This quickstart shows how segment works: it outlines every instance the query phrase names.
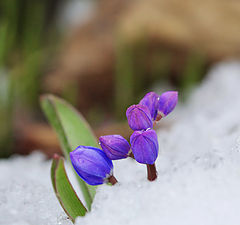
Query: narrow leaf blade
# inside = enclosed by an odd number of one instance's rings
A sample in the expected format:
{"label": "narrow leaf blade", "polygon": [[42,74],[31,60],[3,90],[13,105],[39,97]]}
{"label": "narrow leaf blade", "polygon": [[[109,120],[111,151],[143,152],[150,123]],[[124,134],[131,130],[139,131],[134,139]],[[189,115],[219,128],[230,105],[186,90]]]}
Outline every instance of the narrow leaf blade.
{"label": "narrow leaf blade", "polygon": [[67,176],[64,165],[64,160],[63,158],[58,156],[54,158],[52,162],[51,173],[51,177],[54,190],[57,197],[64,210],[72,221],[74,222],[77,217],[79,216],[83,216],[85,215],[87,211],[86,209],[80,200],[77,196]]}
{"label": "narrow leaf blade", "polygon": [[[69,153],[73,150],[80,145],[93,146],[97,147],[98,145],[97,141],[95,137],[88,124],[81,114],[77,112],[74,108],[65,101],[59,98],[52,95],[44,95],[41,99],[42,108],[46,115],[50,123],[55,130],[60,141],[63,152],[66,158],[69,160]],[[96,192],[96,186],[91,186],[87,184],[76,174],[79,183],[86,203],[89,210],[91,209],[91,205]]]}

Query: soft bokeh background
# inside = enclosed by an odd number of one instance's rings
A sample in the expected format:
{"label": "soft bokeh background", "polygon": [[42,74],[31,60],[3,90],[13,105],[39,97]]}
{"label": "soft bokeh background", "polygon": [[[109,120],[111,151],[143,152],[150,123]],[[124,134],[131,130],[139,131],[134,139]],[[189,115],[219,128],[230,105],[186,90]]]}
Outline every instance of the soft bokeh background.
{"label": "soft bokeh background", "polygon": [[223,0],[204,0],[200,2],[196,0],[134,0],[130,1],[124,0],[0,0],[0,157],[7,157],[14,153],[26,154],[38,148],[49,156],[60,149],[54,133],[47,123],[40,109],[39,100],[40,95],[44,93],[52,93],[62,97],[72,103],[88,120],[97,135],[119,133],[128,138],[129,131],[125,119],[125,110],[129,105],[137,102],[147,91],[174,89],[179,90],[182,102],[186,98],[190,90],[202,80],[207,70],[218,61],[240,58],[240,2]]}

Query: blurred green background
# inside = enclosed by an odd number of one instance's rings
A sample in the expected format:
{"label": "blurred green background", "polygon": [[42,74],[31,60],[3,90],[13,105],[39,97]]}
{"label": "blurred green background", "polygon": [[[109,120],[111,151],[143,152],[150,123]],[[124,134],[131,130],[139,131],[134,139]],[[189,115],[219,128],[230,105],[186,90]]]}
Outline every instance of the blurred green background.
{"label": "blurred green background", "polygon": [[239,58],[240,50],[240,5],[238,1],[229,2],[212,0],[208,1],[204,0],[201,4],[195,0],[182,1],[172,0],[126,1],[121,0],[0,0],[0,157],[7,157],[14,153],[26,154],[37,149],[44,151],[49,156],[60,149],[54,133],[47,124],[39,106],[39,96],[43,93],[52,93],[62,97],[71,102],[76,108],[82,112],[94,129],[97,136],[105,134],[117,133],[127,136],[129,132],[125,119],[125,110],[129,105],[137,102],[147,92],[151,90],[163,91],[167,89],[177,89],[183,101],[191,89],[201,81],[209,67],[216,62],[233,58]]}

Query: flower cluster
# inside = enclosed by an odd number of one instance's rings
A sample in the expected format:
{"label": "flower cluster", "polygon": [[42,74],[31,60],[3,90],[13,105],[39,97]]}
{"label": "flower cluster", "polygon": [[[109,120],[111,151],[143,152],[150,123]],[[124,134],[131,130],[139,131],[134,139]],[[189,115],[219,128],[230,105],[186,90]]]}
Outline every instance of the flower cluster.
{"label": "flower cluster", "polygon": [[111,135],[101,136],[99,139],[99,143],[102,149],[86,146],[78,146],[75,150],[70,153],[70,158],[74,168],[80,177],[90,185],[97,185],[109,182],[113,184],[117,182],[113,175],[113,165],[111,160],[117,160],[127,158],[132,153],[136,161],[143,164],[154,165],[155,162],[158,156],[158,151],[159,147],[156,133],[153,129],[154,124],[162,118],[168,115],[176,106],[178,99],[178,92],[172,91],[168,91],[159,96],[159,95],[154,92],[150,92],[146,94],[139,104],[130,106],[126,112],[128,123],[133,132],[130,138],[131,147],[128,142],[128,141],[119,135]]}
{"label": "flower cluster", "polygon": [[145,164],[153,165],[158,155],[158,144],[156,132],[152,129],[155,122],[168,115],[175,107],[177,103],[178,97],[178,92],[172,91],[163,93],[160,97],[156,92],[151,92],[147,93],[141,101],[136,105],[131,106],[127,109],[126,114],[130,128],[135,131],[130,138],[132,149],[133,155],[137,162]]}

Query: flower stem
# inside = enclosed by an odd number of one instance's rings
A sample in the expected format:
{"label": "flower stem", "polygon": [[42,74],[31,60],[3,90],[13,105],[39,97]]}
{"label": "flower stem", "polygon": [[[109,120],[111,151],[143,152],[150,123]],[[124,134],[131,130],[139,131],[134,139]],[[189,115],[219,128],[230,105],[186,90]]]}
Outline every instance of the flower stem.
{"label": "flower stem", "polygon": [[158,121],[162,119],[162,115],[158,114],[156,118],[156,121]]}
{"label": "flower stem", "polygon": [[162,118],[162,116],[158,114],[154,122],[153,123],[153,127],[157,125],[158,121],[160,121]]}
{"label": "flower stem", "polygon": [[134,159],[134,156],[132,152],[130,152],[128,156],[128,157],[132,157],[130,158]]}
{"label": "flower stem", "polygon": [[152,164],[146,164],[147,166],[147,171],[148,177],[147,177],[149,181],[154,181],[157,177],[157,173],[156,169],[155,164],[150,165]]}
{"label": "flower stem", "polygon": [[113,175],[109,177],[108,180],[112,185],[114,185],[119,182],[117,180]]}

